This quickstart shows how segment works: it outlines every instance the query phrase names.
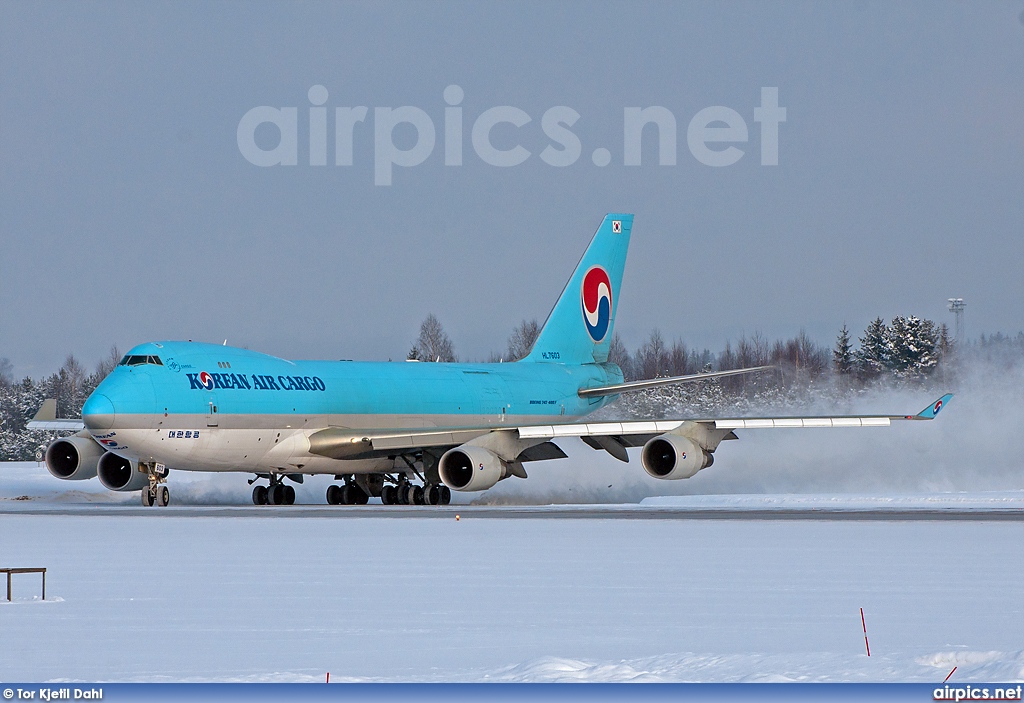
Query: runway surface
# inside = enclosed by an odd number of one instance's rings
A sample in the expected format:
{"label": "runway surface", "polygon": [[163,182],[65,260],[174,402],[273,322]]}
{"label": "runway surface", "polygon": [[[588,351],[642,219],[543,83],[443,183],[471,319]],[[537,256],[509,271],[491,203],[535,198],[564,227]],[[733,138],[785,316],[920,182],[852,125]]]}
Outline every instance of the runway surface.
{"label": "runway surface", "polygon": [[356,506],[170,506],[165,508],[101,504],[33,504],[12,502],[0,503],[0,515],[30,515],[100,517],[227,517],[296,519],[307,518],[326,519],[407,518],[454,520],[494,519],[541,520],[677,520],[840,521],[956,521],[979,522],[1024,522],[1024,510],[1017,508],[906,508],[900,507],[865,509],[847,507],[823,508],[707,508],[617,505],[535,506],[388,506],[378,505]]}

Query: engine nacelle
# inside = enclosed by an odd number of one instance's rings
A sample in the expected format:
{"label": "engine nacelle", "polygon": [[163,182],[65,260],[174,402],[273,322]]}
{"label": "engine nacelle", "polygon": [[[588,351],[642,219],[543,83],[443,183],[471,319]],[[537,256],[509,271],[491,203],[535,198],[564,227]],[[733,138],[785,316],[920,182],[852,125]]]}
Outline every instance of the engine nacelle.
{"label": "engine nacelle", "polygon": [[99,460],[97,473],[102,485],[109,490],[123,492],[136,491],[149,486],[149,479],[147,474],[138,471],[138,463],[134,460],[125,458],[107,451]]}
{"label": "engine nacelle", "polygon": [[438,469],[442,482],[452,490],[468,492],[488,490],[508,474],[501,459],[491,451],[482,447],[470,445],[463,445],[447,451],[440,459]]}
{"label": "engine nacelle", "polygon": [[690,478],[702,469],[712,465],[714,459],[712,455],[704,450],[692,440],[678,435],[664,434],[647,441],[641,452],[641,462],[646,472],[654,478],[669,480]]}
{"label": "engine nacelle", "polygon": [[71,436],[53,441],[47,448],[45,454],[45,465],[50,474],[57,478],[68,480],[84,480],[96,477],[98,461],[106,451],[91,438],[79,436]]}

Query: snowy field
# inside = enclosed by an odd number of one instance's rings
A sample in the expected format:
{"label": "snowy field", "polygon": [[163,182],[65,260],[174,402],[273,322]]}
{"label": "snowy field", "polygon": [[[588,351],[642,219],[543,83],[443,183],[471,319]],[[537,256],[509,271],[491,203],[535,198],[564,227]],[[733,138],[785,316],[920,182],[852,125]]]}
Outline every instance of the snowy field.
{"label": "snowy field", "polygon": [[[40,602],[36,575],[15,575],[13,604],[0,600],[0,681],[322,681],[329,670],[333,681],[939,681],[956,665],[954,680],[1020,681],[1024,676],[1024,522],[689,520],[502,518],[475,519],[469,507],[460,519],[252,517],[248,510],[234,517],[177,516],[204,507],[168,507],[158,517],[126,515],[89,481],[77,486],[41,478],[35,465],[0,465],[0,566],[47,566],[47,602]],[[799,506],[844,503],[853,509],[944,505],[957,510],[1022,508],[1020,492],[945,496],[731,496],[648,499],[640,505]],[[18,514],[19,507],[84,503],[67,515]],[[864,607],[873,656],[866,657],[859,612]]]}

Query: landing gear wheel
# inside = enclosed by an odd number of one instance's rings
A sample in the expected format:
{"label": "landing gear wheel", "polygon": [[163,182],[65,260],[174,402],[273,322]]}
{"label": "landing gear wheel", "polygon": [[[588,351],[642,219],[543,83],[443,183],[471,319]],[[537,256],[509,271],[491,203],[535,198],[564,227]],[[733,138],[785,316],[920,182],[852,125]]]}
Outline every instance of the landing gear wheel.
{"label": "landing gear wheel", "polygon": [[284,486],[284,504],[289,505],[294,505],[296,497],[296,492],[293,486]]}
{"label": "landing gear wheel", "polygon": [[389,484],[382,487],[381,496],[382,504],[387,505],[393,505],[397,503],[397,491],[395,486]]}
{"label": "landing gear wheel", "polygon": [[258,485],[253,489],[252,498],[254,505],[268,505],[268,489],[266,486]]}
{"label": "landing gear wheel", "polygon": [[450,504],[451,498],[451,491],[449,487],[445,485],[439,485],[440,497],[439,505],[446,505]]}
{"label": "landing gear wheel", "polygon": [[154,492],[151,488],[147,487],[142,489],[142,495],[141,497],[143,507],[153,507],[155,500],[155,496]]}
{"label": "landing gear wheel", "polygon": [[440,492],[439,488],[436,484],[432,484],[425,487],[423,497],[425,505],[440,505]]}
{"label": "landing gear wheel", "polygon": [[327,488],[326,497],[327,503],[331,505],[338,505],[342,504],[342,488],[336,485],[332,485]]}
{"label": "landing gear wheel", "polygon": [[268,488],[268,503],[274,505],[283,505],[285,501],[285,487],[279,483],[273,485]]}
{"label": "landing gear wheel", "polygon": [[407,505],[410,503],[408,502],[410,485],[403,483],[396,487],[396,503],[400,505]]}
{"label": "landing gear wheel", "polygon": [[165,485],[161,485],[156,488],[156,501],[158,506],[163,507],[169,506],[170,498],[169,488]]}
{"label": "landing gear wheel", "polygon": [[353,496],[353,488],[349,483],[340,488],[340,497],[342,505],[354,505]]}
{"label": "landing gear wheel", "polygon": [[415,505],[425,505],[424,494],[424,489],[420,486],[414,486],[409,488],[409,503]]}
{"label": "landing gear wheel", "polygon": [[352,484],[353,502],[354,505],[367,505],[370,496],[360,487],[358,485]]}

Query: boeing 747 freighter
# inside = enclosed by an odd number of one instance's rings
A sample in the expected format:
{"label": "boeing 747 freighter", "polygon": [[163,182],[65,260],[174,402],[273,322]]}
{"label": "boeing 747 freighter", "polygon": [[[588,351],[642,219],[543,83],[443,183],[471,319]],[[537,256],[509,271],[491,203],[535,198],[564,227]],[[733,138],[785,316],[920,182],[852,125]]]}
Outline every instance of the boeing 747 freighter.
{"label": "boeing 747 freighter", "polygon": [[169,504],[169,471],[240,472],[254,474],[254,504],[291,505],[296,497],[292,484],[314,474],[333,475],[336,481],[325,493],[329,504],[358,505],[378,496],[384,504],[447,504],[453,491],[485,491],[507,477],[527,478],[525,463],[567,457],[554,440],[572,436],[627,463],[627,448],[640,447],[640,464],[651,477],[670,480],[689,478],[712,464],[718,445],[746,428],[884,427],[897,420],[931,420],[950,398],[948,394],[914,415],[663,419],[587,422],[584,418],[626,392],[756,371],[764,367],[626,383],[608,355],[634,216],[609,213],[600,226],[550,314],[528,356],[514,363],[489,364],[326,361],[290,361],[240,348],[189,342],[151,342],[134,347],[84,404],[81,421],[55,419],[53,401],[46,402],[29,427],[80,430],[75,435],[53,441],[44,452],[47,470],[58,479],[77,480],[96,477],[112,491],[141,491],[144,506]]}

